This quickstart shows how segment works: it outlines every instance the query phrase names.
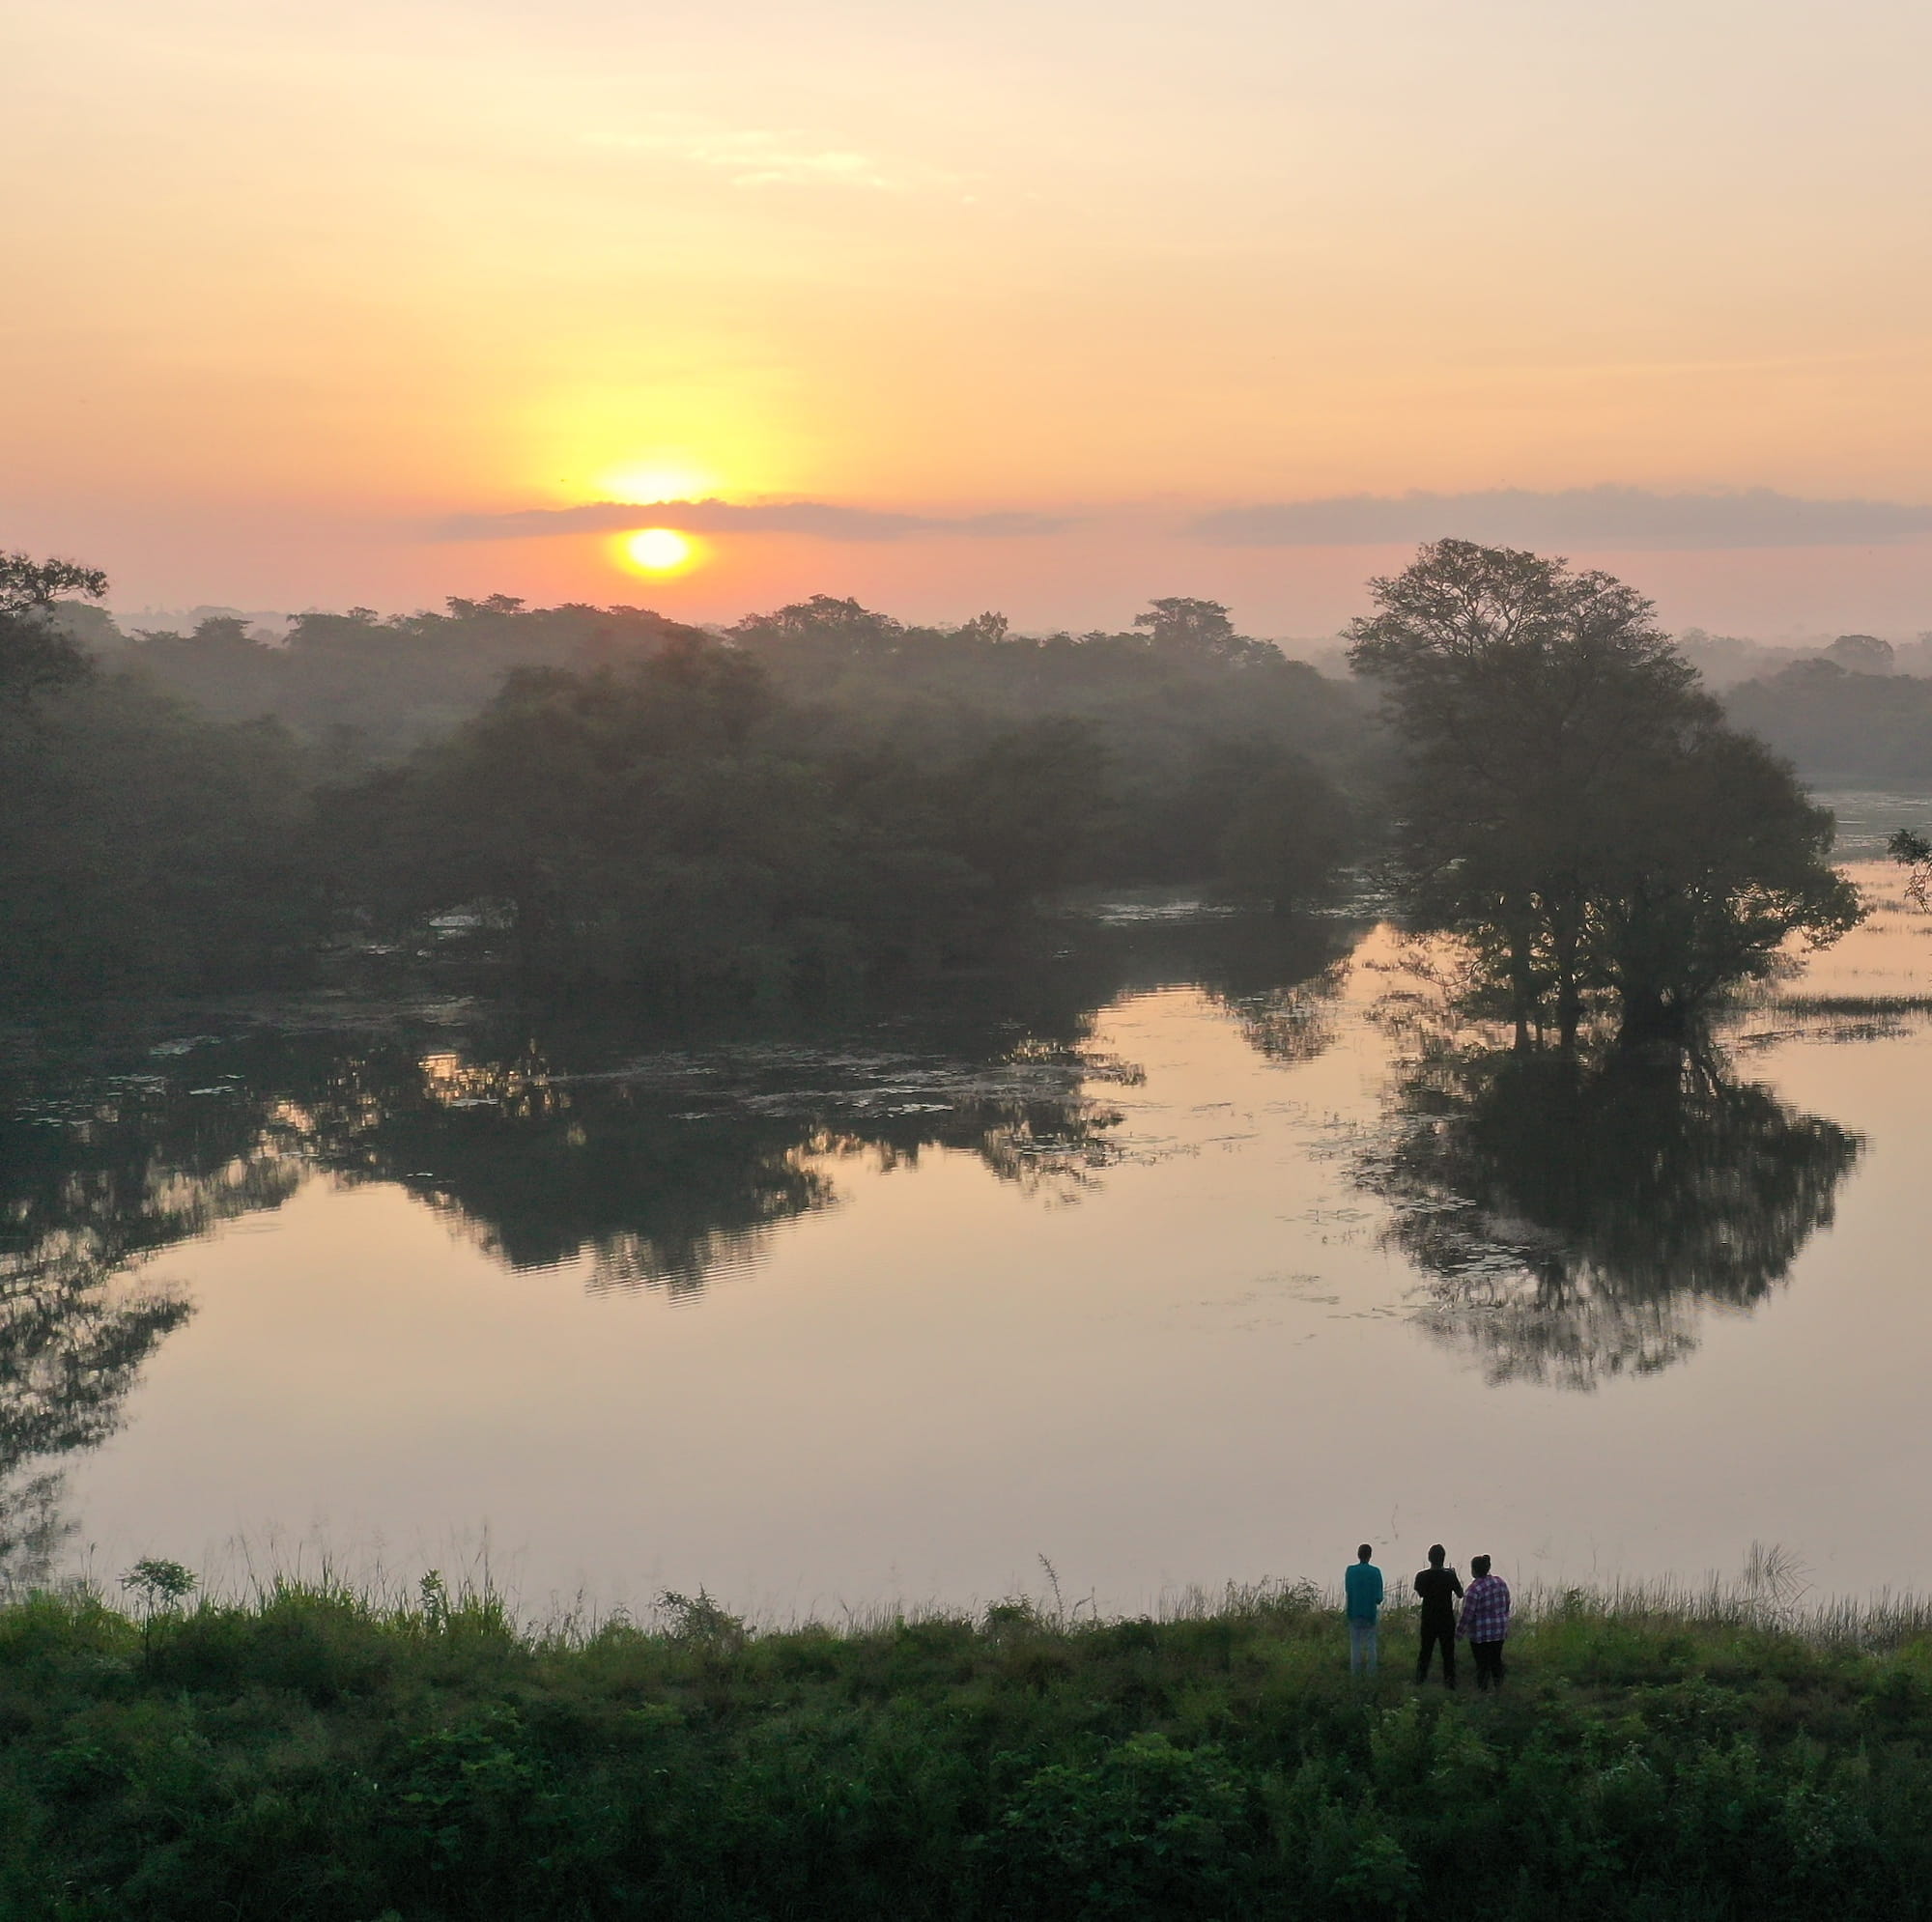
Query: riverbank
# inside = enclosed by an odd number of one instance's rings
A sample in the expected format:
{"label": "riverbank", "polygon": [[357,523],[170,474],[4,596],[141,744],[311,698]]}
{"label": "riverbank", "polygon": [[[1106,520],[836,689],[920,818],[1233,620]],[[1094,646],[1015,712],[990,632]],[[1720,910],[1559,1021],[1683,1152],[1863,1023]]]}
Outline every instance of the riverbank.
{"label": "riverbank", "polygon": [[1387,1619],[1380,1679],[1351,1683],[1339,1616],[1306,1589],[1245,1593],[1179,1619],[1089,1623],[1018,1601],[964,1617],[753,1632],[705,1600],[672,1602],[651,1625],[524,1631],[489,1597],[448,1601],[435,1586],[409,1607],[306,1589],[130,1619],[91,1596],[39,1597],[0,1607],[0,1912],[19,1922],[266,1915],[318,1922],[656,1918],[1358,1917],[1480,1910],[1490,1917],[1849,1916],[1920,1912],[1932,1875],[1932,1625],[1915,1608],[1778,1623],[1759,1607],[1714,1598],[1667,1608],[1641,1597],[1554,1598],[1512,1639],[1510,1687],[1498,1698],[1411,1685],[1407,1618]]}

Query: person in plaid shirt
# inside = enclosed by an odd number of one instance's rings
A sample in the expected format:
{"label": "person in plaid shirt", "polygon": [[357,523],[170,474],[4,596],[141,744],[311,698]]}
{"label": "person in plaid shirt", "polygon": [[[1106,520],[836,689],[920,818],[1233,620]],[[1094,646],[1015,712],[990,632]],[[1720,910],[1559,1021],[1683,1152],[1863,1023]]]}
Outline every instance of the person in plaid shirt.
{"label": "person in plaid shirt", "polygon": [[1483,1554],[1471,1560],[1472,1580],[1464,1595],[1457,1635],[1468,1641],[1475,1660],[1478,1690],[1487,1690],[1492,1683],[1499,1689],[1505,1678],[1503,1652],[1511,1606],[1510,1591],[1503,1579],[1491,1573],[1492,1558]]}

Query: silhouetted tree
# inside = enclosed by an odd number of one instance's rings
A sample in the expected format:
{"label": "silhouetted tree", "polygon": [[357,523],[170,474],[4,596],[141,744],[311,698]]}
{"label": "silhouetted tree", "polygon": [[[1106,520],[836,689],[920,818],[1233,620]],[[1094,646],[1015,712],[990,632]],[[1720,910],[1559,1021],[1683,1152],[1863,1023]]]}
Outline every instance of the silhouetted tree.
{"label": "silhouetted tree", "polygon": [[1154,598],[1148,610],[1134,617],[1134,628],[1148,630],[1149,637],[1156,647],[1205,659],[1227,662],[1260,660],[1279,651],[1238,634],[1226,605],[1191,597]]}
{"label": "silhouetted tree", "polygon": [[[1505,988],[1520,1048],[1550,995],[1561,1046],[1575,1047],[1587,988],[1614,985],[1637,1021],[1679,1021],[1725,983],[1760,971],[1789,934],[1829,942],[1859,916],[1855,895],[1829,870],[1830,816],[1806,804],[1788,768],[1723,728],[1719,710],[1655,623],[1650,604],[1622,582],[1526,552],[1448,540],[1425,547],[1403,575],[1371,583],[1379,611],[1351,628],[1350,661],[1385,691],[1387,720],[1406,751],[1395,780],[1395,865],[1414,922],[1467,936]],[[1754,814],[1728,805],[1725,782],[1747,784]]]}
{"label": "silhouetted tree", "polygon": [[1705,718],[1684,731],[1671,753],[1641,758],[1616,801],[1612,836],[1593,874],[1589,946],[1593,977],[1616,992],[1626,1035],[1682,1034],[1694,1013],[1729,983],[1764,976],[1793,935],[1813,948],[1828,945],[1859,922],[1864,913],[1855,887],[1830,865],[1835,828],[1830,811],[1809,803],[1785,766],[1761,744]]}
{"label": "silhouetted tree", "polygon": [[1895,666],[1895,652],[1891,645],[1880,637],[1861,633],[1838,636],[1826,650],[1824,658],[1855,673],[1889,675]]}
{"label": "silhouetted tree", "polygon": [[[857,976],[875,967],[925,962],[962,937],[988,898],[987,880],[954,851],[954,842],[988,835],[1027,869],[1012,884],[1031,885],[1039,854],[1067,837],[1065,785],[1049,792],[1024,751],[1002,770],[1036,804],[1017,848],[995,834],[1007,798],[968,809],[952,789],[889,754],[825,753],[750,656],[696,636],[676,638],[631,666],[583,674],[538,668],[513,673],[498,698],[399,778],[384,775],[344,806],[348,822],[367,821],[375,798],[399,826],[384,842],[406,870],[400,892],[422,914],[480,901],[501,909],[526,972],[542,976],[652,982],[683,995],[708,987],[775,994],[795,980]],[[362,868],[353,844],[338,859],[348,888]]]}
{"label": "silhouetted tree", "polygon": [[94,666],[84,648],[59,625],[55,610],[61,596],[78,595],[98,600],[107,589],[105,574],[59,558],[37,562],[23,552],[0,552],[0,702],[18,703],[49,691],[72,686],[88,678]]}

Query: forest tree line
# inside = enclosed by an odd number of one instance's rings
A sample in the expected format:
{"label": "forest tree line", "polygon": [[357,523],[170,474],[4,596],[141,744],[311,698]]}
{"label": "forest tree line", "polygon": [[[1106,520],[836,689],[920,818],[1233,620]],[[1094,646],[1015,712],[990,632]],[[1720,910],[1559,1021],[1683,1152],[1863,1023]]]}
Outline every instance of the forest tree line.
{"label": "forest tree line", "polygon": [[1631,588],[1530,554],[1442,541],[1372,591],[1378,610],[1350,631],[1355,684],[1329,679],[1239,632],[1218,603],[1158,600],[1126,632],[1021,636],[992,613],[952,628],[919,628],[825,595],[709,634],[639,609],[452,601],[443,614],[303,616],[278,646],[223,618],[106,651],[101,578],[72,564],[0,555],[0,775],[14,803],[0,821],[0,979],[15,995],[204,991],[299,979],[333,950],[486,948],[534,986],[602,984],[665,996],[782,996],[897,972],[929,973],[985,953],[1015,921],[1079,885],[1192,882],[1285,909],[1322,901],[1352,865],[1375,868],[1413,923],[1468,941],[1519,1035],[1573,1046],[1586,1006],[1616,1005],[1631,1029],[1675,1028],[1795,934],[1827,941],[1857,918],[1857,898],[1830,867],[1831,823],[1769,749],[1732,727]]}
{"label": "forest tree line", "polygon": [[20,805],[0,821],[0,881],[14,908],[0,938],[0,976],[15,994],[215,990],[299,978],[333,948],[425,942],[467,925],[531,982],[636,984],[669,993],[782,993],[971,958],[1041,901],[1073,885],[1201,880],[1283,905],[1320,897],[1354,845],[1346,787],[1363,737],[1360,704],[1347,689],[1235,632],[1224,608],[1163,601],[1127,633],[1021,638],[991,615],[952,630],[913,629],[849,602],[820,596],[714,635],[629,608],[529,609],[503,596],[383,622],[367,610],[303,617],[284,646],[268,646],[226,618],[105,653],[80,641],[99,576],[17,555],[0,562],[0,763]]}

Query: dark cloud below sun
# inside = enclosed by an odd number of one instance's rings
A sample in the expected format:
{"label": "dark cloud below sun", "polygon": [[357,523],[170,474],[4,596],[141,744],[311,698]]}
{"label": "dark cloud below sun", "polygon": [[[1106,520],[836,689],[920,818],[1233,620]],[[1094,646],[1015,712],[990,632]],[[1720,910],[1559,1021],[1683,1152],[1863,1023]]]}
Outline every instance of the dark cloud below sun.
{"label": "dark cloud below sun", "polygon": [[695,532],[781,532],[843,542],[889,542],[916,536],[951,536],[986,539],[1037,536],[1061,531],[1070,519],[1026,512],[995,512],[964,517],[933,517],[809,501],[741,504],[708,498],[642,503],[598,502],[577,506],[453,516],[437,529],[440,538],[451,541],[538,537],[579,532],[618,532],[655,524]]}
{"label": "dark cloud below sun", "polygon": [[[1337,495],[1224,508],[1196,518],[1176,530],[1205,543],[1233,548],[1322,548],[1403,545],[1448,537],[1547,549],[1705,551],[1899,545],[1932,533],[1932,506],[1873,499],[1809,499],[1766,489],[1673,494],[1609,484],[1555,491],[1512,490]],[[451,516],[434,530],[441,541],[487,541],[630,530],[656,524],[696,533],[782,533],[839,543],[889,543],[915,538],[1004,539],[1053,536],[1075,524],[1075,517],[1013,510],[960,516],[937,516],[805,500],[749,503],[707,498],[642,503],[614,501]]]}

